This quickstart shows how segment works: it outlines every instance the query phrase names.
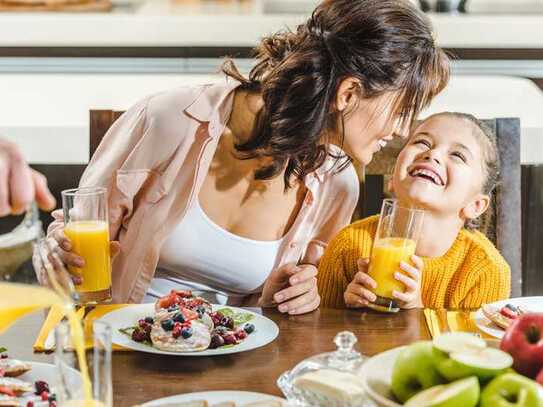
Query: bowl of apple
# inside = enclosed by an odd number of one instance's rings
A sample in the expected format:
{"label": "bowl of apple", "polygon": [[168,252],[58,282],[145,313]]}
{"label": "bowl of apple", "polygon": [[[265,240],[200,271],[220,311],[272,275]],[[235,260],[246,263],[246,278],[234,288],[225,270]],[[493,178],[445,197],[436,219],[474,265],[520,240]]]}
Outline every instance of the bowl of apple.
{"label": "bowl of apple", "polygon": [[543,407],[543,386],[530,378],[517,373],[513,369],[514,359],[511,354],[499,349],[499,341],[488,341],[469,333],[457,332],[443,334],[432,341],[421,341],[381,353],[368,360],[361,370],[362,381],[367,393],[379,406],[388,407],[477,407],[503,407],[507,406],[530,407]]}

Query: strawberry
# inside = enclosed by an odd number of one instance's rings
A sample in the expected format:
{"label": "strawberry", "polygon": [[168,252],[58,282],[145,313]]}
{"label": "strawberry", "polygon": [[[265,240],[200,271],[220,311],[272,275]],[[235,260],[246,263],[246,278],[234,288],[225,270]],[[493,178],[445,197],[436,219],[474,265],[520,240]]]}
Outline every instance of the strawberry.
{"label": "strawberry", "polygon": [[500,314],[507,318],[512,319],[516,319],[518,316],[518,314],[514,311],[508,307],[504,307],[500,309]]}
{"label": "strawberry", "polygon": [[12,390],[9,388],[4,386],[0,386],[0,393],[3,394],[13,397],[16,397],[16,393]]}

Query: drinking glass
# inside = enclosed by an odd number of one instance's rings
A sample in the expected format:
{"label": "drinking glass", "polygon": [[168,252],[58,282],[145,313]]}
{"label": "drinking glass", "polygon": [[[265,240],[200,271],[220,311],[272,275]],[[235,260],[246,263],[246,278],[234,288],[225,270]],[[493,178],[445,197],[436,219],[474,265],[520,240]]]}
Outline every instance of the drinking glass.
{"label": "drinking glass", "polygon": [[[84,334],[87,342],[92,334],[93,350],[86,353],[86,366],[82,367],[81,361],[77,356],[72,346],[74,335],[68,322],[61,323],[55,330],[55,340],[56,344],[55,355],[55,362],[60,378],[60,384],[57,389],[58,406],[71,407],[109,407],[113,406],[112,373],[112,334],[111,327],[106,323],[99,321],[94,321],[91,335],[90,331]],[[89,373],[90,383],[86,384],[83,378],[83,374],[74,376],[74,371],[81,372],[87,367]],[[85,385],[89,386],[86,392]]]}
{"label": "drinking glass", "polygon": [[400,262],[411,263],[410,257],[414,255],[421,230],[423,221],[424,211],[419,209],[403,206],[396,199],[384,199],[377,230],[373,245],[368,273],[378,285],[373,291],[377,297],[374,308],[383,311],[389,311],[394,312],[400,309],[393,297],[393,291],[405,292],[405,285],[394,278],[394,273],[401,272]]}
{"label": "drinking glass", "polygon": [[62,191],[62,197],[65,227],[64,232],[66,236],[71,241],[74,252],[84,259],[85,264],[82,268],[70,267],[72,272],[82,277],[82,283],[76,286],[80,299],[80,304],[95,304],[111,301],[111,267],[109,243],[109,229],[108,222],[107,193],[106,188],[79,188]]}

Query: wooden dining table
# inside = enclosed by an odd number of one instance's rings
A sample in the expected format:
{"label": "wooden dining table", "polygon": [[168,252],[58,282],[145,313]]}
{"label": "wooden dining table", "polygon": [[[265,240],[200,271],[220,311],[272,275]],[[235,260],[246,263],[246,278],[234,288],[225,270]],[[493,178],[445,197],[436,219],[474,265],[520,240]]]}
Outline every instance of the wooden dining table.
{"label": "wooden dining table", "polygon": [[[334,338],[337,333],[343,331],[352,331],[358,337],[357,350],[368,357],[395,347],[430,338],[422,309],[403,311],[396,314],[382,314],[371,311],[320,309],[312,313],[299,316],[286,316],[274,310],[263,310],[263,314],[274,321],[279,326],[279,336],[270,344],[251,351],[227,355],[202,357],[170,356],[128,351],[113,352],[113,379],[114,407],[131,406],[155,399],[173,395],[194,392],[220,390],[239,390],[265,393],[279,396],[283,395],[275,383],[278,377],[304,359],[317,354],[335,350]],[[52,355],[33,353],[32,346],[44,319],[43,313],[39,312],[22,318],[0,337],[0,346],[6,347],[10,356],[18,359],[48,362],[53,360]]]}

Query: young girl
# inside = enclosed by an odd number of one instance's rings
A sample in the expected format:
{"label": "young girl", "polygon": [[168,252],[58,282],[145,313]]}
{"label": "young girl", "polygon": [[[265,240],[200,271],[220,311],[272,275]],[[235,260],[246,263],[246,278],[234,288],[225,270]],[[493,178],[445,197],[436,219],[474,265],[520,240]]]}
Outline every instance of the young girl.
{"label": "young girl", "polygon": [[[400,204],[425,209],[424,223],[412,265],[402,262],[394,277],[405,284],[405,292],[394,292],[395,300],[401,308],[425,307],[430,308],[477,308],[481,305],[508,297],[510,288],[510,268],[490,241],[480,232],[473,230],[474,223],[489,207],[499,168],[497,149],[494,138],[487,126],[469,114],[444,112],[429,117],[418,126],[399,155],[392,178],[392,188]],[[343,230],[332,240],[319,265],[318,284],[323,306],[334,307],[365,307],[377,300],[372,290],[377,284],[367,273],[371,249],[380,216],[372,216],[352,224]]]}

